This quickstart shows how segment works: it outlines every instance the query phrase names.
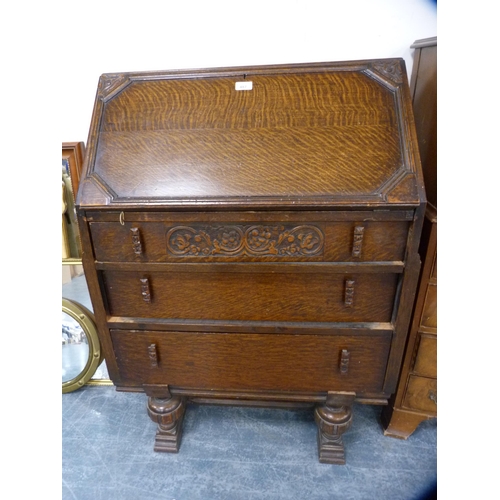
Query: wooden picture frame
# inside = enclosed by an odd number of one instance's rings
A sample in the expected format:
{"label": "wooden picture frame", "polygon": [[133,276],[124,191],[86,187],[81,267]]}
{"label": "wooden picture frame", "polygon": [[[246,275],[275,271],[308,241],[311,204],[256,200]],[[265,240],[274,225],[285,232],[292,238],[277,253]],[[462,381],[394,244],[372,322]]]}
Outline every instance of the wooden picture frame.
{"label": "wooden picture frame", "polygon": [[81,243],[75,209],[75,204],[81,176],[85,154],[85,144],[81,142],[62,142],[62,149],[63,193],[63,208],[65,215],[63,219],[63,263],[81,263]]}
{"label": "wooden picture frame", "polygon": [[74,194],[75,198],[78,190],[85,154],[85,146],[83,142],[62,142],[62,160],[67,162]]}

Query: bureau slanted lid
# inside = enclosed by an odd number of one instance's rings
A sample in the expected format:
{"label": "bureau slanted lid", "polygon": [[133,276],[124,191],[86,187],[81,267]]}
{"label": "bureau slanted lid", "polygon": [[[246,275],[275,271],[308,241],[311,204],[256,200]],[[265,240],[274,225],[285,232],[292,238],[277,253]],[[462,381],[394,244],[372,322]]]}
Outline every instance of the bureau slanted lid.
{"label": "bureau slanted lid", "polygon": [[415,206],[423,202],[424,196],[406,72],[403,59],[203,70],[106,74],[100,77],[87,147],[87,153],[77,203],[82,208],[144,208],[167,207],[173,208],[276,207]]}

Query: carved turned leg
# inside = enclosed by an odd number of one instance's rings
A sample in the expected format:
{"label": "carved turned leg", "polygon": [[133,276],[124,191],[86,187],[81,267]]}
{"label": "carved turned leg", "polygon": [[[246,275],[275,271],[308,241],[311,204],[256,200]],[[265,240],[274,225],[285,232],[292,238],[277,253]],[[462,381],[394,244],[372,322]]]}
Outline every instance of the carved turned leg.
{"label": "carved turned leg", "polygon": [[345,432],[350,428],[352,421],[352,407],[355,397],[355,393],[337,393],[329,392],[325,405],[316,407],[315,412],[315,419],[318,426],[318,439],[319,461],[322,463],[337,464],[341,465],[345,464],[345,458],[344,447],[341,436]]}
{"label": "carved turned leg", "polygon": [[154,451],[169,452],[175,453],[179,451],[182,429],[182,423],[185,411],[185,402],[180,396],[172,396],[169,398],[161,398],[150,396],[148,399],[148,413],[151,419],[158,424],[155,440]]}

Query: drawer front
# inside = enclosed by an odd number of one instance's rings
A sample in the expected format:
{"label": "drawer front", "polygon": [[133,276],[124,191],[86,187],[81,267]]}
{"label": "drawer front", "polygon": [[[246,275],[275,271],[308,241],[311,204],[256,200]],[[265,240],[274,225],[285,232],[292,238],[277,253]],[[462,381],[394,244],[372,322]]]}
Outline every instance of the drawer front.
{"label": "drawer front", "polygon": [[155,332],[111,330],[112,338],[122,380],[128,385],[155,384],[165,384],[181,388],[229,390],[329,391],[334,390],[365,392],[376,392],[382,389],[390,343],[390,334],[341,336],[329,335],[298,335]]}
{"label": "drawer front", "polygon": [[437,380],[434,379],[416,376],[410,376],[408,382],[406,393],[403,403],[404,407],[411,409],[434,413],[437,413]]}
{"label": "drawer front", "polygon": [[117,222],[91,222],[90,227],[96,260],[103,262],[179,262],[194,261],[198,262],[225,261],[346,261],[403,261],[408,231],[408,221],[366,222],[299,222],[247,223],[243,224],[226,222],[205,224],[187,223],[143,222],[127,222],[122,225]]}
{"label": "drawer front", "polygon": [[422,316],[421,321],[421,325],[426,327],[433,328],[437,328],[437,285],[432,284],[428,284]]}
{"label": "drawer front", "polygon": [[437,280],[437,251],[433,256],[433,262],[432,267],[431,278]]}
{"label": "drawer front", "polygon": [[430,377],[437,378],[437,341],[435,337],[425,335],[421,335],[418,349],[413,371],[417,374],[426,377]]}
{"label": "drawer front", "polygon": [[268,272],[238,272],[210,271],[214,267],[207,264],[207,272],[169,272],[143,273],[127,271],[103,271],[103,281],[110,315],[147,318],[256,321],[347,322],[390,322],[399,275],[390,273],[357,274],[323,273],[315,269],[312,273]]}

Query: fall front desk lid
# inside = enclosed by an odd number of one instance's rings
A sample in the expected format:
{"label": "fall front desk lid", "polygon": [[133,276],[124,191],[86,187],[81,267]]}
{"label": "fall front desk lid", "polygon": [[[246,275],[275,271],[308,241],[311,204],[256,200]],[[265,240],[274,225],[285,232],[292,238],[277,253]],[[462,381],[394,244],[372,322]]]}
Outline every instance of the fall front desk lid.
{"label": "fall front desk lid", "polygon": [[103,74],[100,78],[87,147],[87,153],[77,203],[81,208],[200,207],[243,206],[249,208],[262,206],[295,207],[377,206],[382,205],[417,206],[424,198],[406,71],[402,58],[366,61],[161,72]]}

